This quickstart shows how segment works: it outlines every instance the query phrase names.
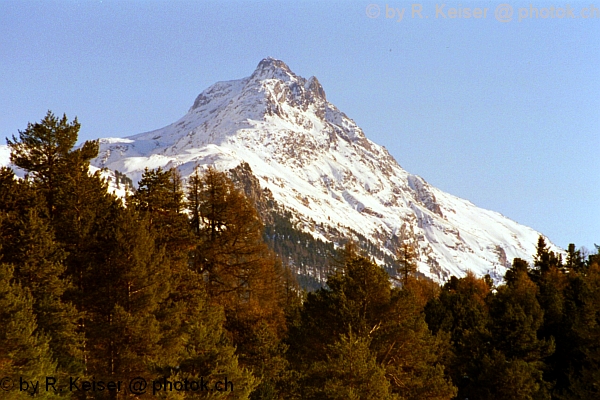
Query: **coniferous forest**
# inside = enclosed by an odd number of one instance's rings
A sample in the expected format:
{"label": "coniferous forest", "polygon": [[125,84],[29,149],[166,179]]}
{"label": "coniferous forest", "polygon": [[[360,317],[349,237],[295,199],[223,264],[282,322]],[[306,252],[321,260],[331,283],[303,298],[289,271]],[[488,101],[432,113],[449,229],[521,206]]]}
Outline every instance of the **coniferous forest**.
{"label": "coniferous forest", "polygon": [[80,123],[49,113],[38,123],[31,123],[8,141],[12,163],[27,173],[19,179],[11,168],[0,168],[0,399],[124,399],[128,398],[303,399],[357,400],[362,399],[478,399],[485,400],[600,399],[600,254],[583,254],[571,244],[563,257],[552,252],[540,236],[533,265],[516,258],[499,286],[489,277],[452,277],[442,286],[417,275],[409,246],[398,253],[398,278],[393,278],[365,252],[351,242],[329,259],[326,287],[308,292],[302,289],[290,269],[277,257],[269,240],[256,207],[227,174],[208,168],[183,181],[176,170],[146,170],[135,192],[124,200],[108,193],[106,181],[89,173],[89,161],[98,155],[98,141],[76,146]]}

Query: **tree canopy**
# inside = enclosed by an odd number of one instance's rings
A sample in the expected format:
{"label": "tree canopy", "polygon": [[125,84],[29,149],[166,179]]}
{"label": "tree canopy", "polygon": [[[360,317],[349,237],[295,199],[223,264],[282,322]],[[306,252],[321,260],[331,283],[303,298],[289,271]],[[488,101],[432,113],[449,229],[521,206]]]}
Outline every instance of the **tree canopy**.
{"label": "tree canopy", "polygon": [[[516,258],[498,285],[488,276],[451,277],[441,286],[416,274],[416,245],[404,242],[389,265],[379,266],[371,257],[382,249],[362,253],[352,242],[334,252],[332,243],[309,247],[307,236],[294,231],[288,214],[264,211],[275,202],[256,198],[266,194],[252,186],[247,163],[228,172],[200,168],[185,181],[176,169],[146,169],[135,191],[124,202],[107,192],[107,185],[98,174],[90,174],[89,163],[98,153],[98,142],[92,141],[76,147],[79,123],[50,113],[8,140],[12,162],[27,173],[19,179],[10,168],[0,167],[0,375],[3,399],[19,399],[29,395],[6,389],[11,381],[43,382],[46,376],[109,381],[143,377],[150,380],[229,382],[231,391],[163,392],[164,398],[291,399],[423,399],[438,400],[461,399],[597,399],[600,395],[600,255],[569,245],[564,257],[551,251],[544,238],[539,237],[532,264]],[[273,249],[284,235],[294,243],[283,245],[287,252],[300,248],[307,259],[324,261],[327,254],[338,254],[321,269],[329,272],[319,290],[302,291],[288,262],[276,256]],[[111,388],[91,395],[63,390],[59,397],[105,399],[150,398],[124,389]],[[39,392],[36,398],[56,398],[48,392]],[[263,217],[273,219],[265,232]]]}

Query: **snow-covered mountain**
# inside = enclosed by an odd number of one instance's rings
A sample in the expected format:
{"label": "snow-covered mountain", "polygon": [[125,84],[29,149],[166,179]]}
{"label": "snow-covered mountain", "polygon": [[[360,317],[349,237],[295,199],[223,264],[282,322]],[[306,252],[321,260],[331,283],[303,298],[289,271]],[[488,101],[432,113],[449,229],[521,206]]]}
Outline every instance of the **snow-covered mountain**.
{"label": "snow-covered mountain", "polygon": [[419,271],[439,281],[451,275],[463,276],[469,268],[479,275],[489,273],[496,279],[500,278],[515,256],[531,261],[539,233],[492,211],[485,210],[429,185],[425,180],[402,169],[385,148],[370,141],[356,123],[327,100],[323,89],[316,77],[306,79],[294,74],[284,62],[266,57],[250,76],[242,79],[216,83],[199,95],[186,115],[174,123],[158,130],[126,137],[101,139],[100,155],[91,163],[96,167],[117,170],[138,181],[145,167],[177,167],[185,178],[197,167],[212,165],[221,170],[229,170],[246,161],[262,188],[269,189],[274,200],[290,213],[292,221],[297,228],[325,242],[338,242],[341,236],[357,238],[381,249],[390,257],[400,241],[409,241],[417,247]]}

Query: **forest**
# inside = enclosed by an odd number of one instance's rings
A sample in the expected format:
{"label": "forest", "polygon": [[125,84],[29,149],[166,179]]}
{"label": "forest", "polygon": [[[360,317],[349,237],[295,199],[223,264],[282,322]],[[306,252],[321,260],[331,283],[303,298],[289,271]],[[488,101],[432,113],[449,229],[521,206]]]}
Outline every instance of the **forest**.
{"label": "forest", "polygon": [[[109,193],[100,173],[89,174],[89,161],[98,155],[99,143],[91,140],[76,148],[80,124],[49,112],[40,122],[32,123],[9,140],[11,163],[26,172],[20,179],[10,167],[0,168],[0,399],[94,399],[169,398],[352,400],[375,399],[413,400],[474,399],[488,400],[599,399],[600,387],[600,248],[590,255],[570,244],[564,257],[551,251],[541,236],[532,263],[515,258],[502,283],[497,286],[489,276],[480,278],[471,273],[440,285],[417,274],[410,245],[399,248],[396,279],[350,240],[329,262],[325,287],[307,292],[265,238],[265,227],[254,205],[228,174],[211,168],[200,170],[184,181],[175,169],[146,170],[134,193],[122,200]],[[140,377],[149,383],[145,390],[129,384]]]}

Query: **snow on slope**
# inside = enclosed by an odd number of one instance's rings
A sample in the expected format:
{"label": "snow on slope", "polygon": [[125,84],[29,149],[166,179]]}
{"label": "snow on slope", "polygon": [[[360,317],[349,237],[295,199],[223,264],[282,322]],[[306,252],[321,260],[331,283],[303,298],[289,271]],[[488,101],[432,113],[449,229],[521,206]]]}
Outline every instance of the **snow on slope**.
{"label": "snow on slope", "polygon": [[100,155],[92,162],[95,167],[121,171],[137,182],[145,168],[177,167],[186,178],[198,167],[213,165],[222,170],[233,168],[243,161],[247,162],[262,186],[270,189],[275,200],[292,212],[299,227],[318,238],[328,241],[339,239],[329,236],[327,227],[335,228],[351,237],[355,231],[392,255],[399,240],[408,240],[417,245],[420,272],[440,281],[451,275],[463,276],[469,268],[479,275],[490,273],[498,281],[515,256],[531,261],[539,233],[494,212],[481,209],[467,201],[443,192],[431,186],[421,178],[402,169],[385,148],[370,141],[355,123],[326,99],[325,93],[315,76],[308,79],[296,76],[283,61],[268,58],[261,61],[252,75],[243,79],[216,83],[200,94],[186,115],[176,122],[161,129],[123,138],[100,138]]}
{"label": "snow on slope", "polygon": [[8,166],[10,163],[10,150],[8,146],[6,145],[0,145],[0,166]]}

